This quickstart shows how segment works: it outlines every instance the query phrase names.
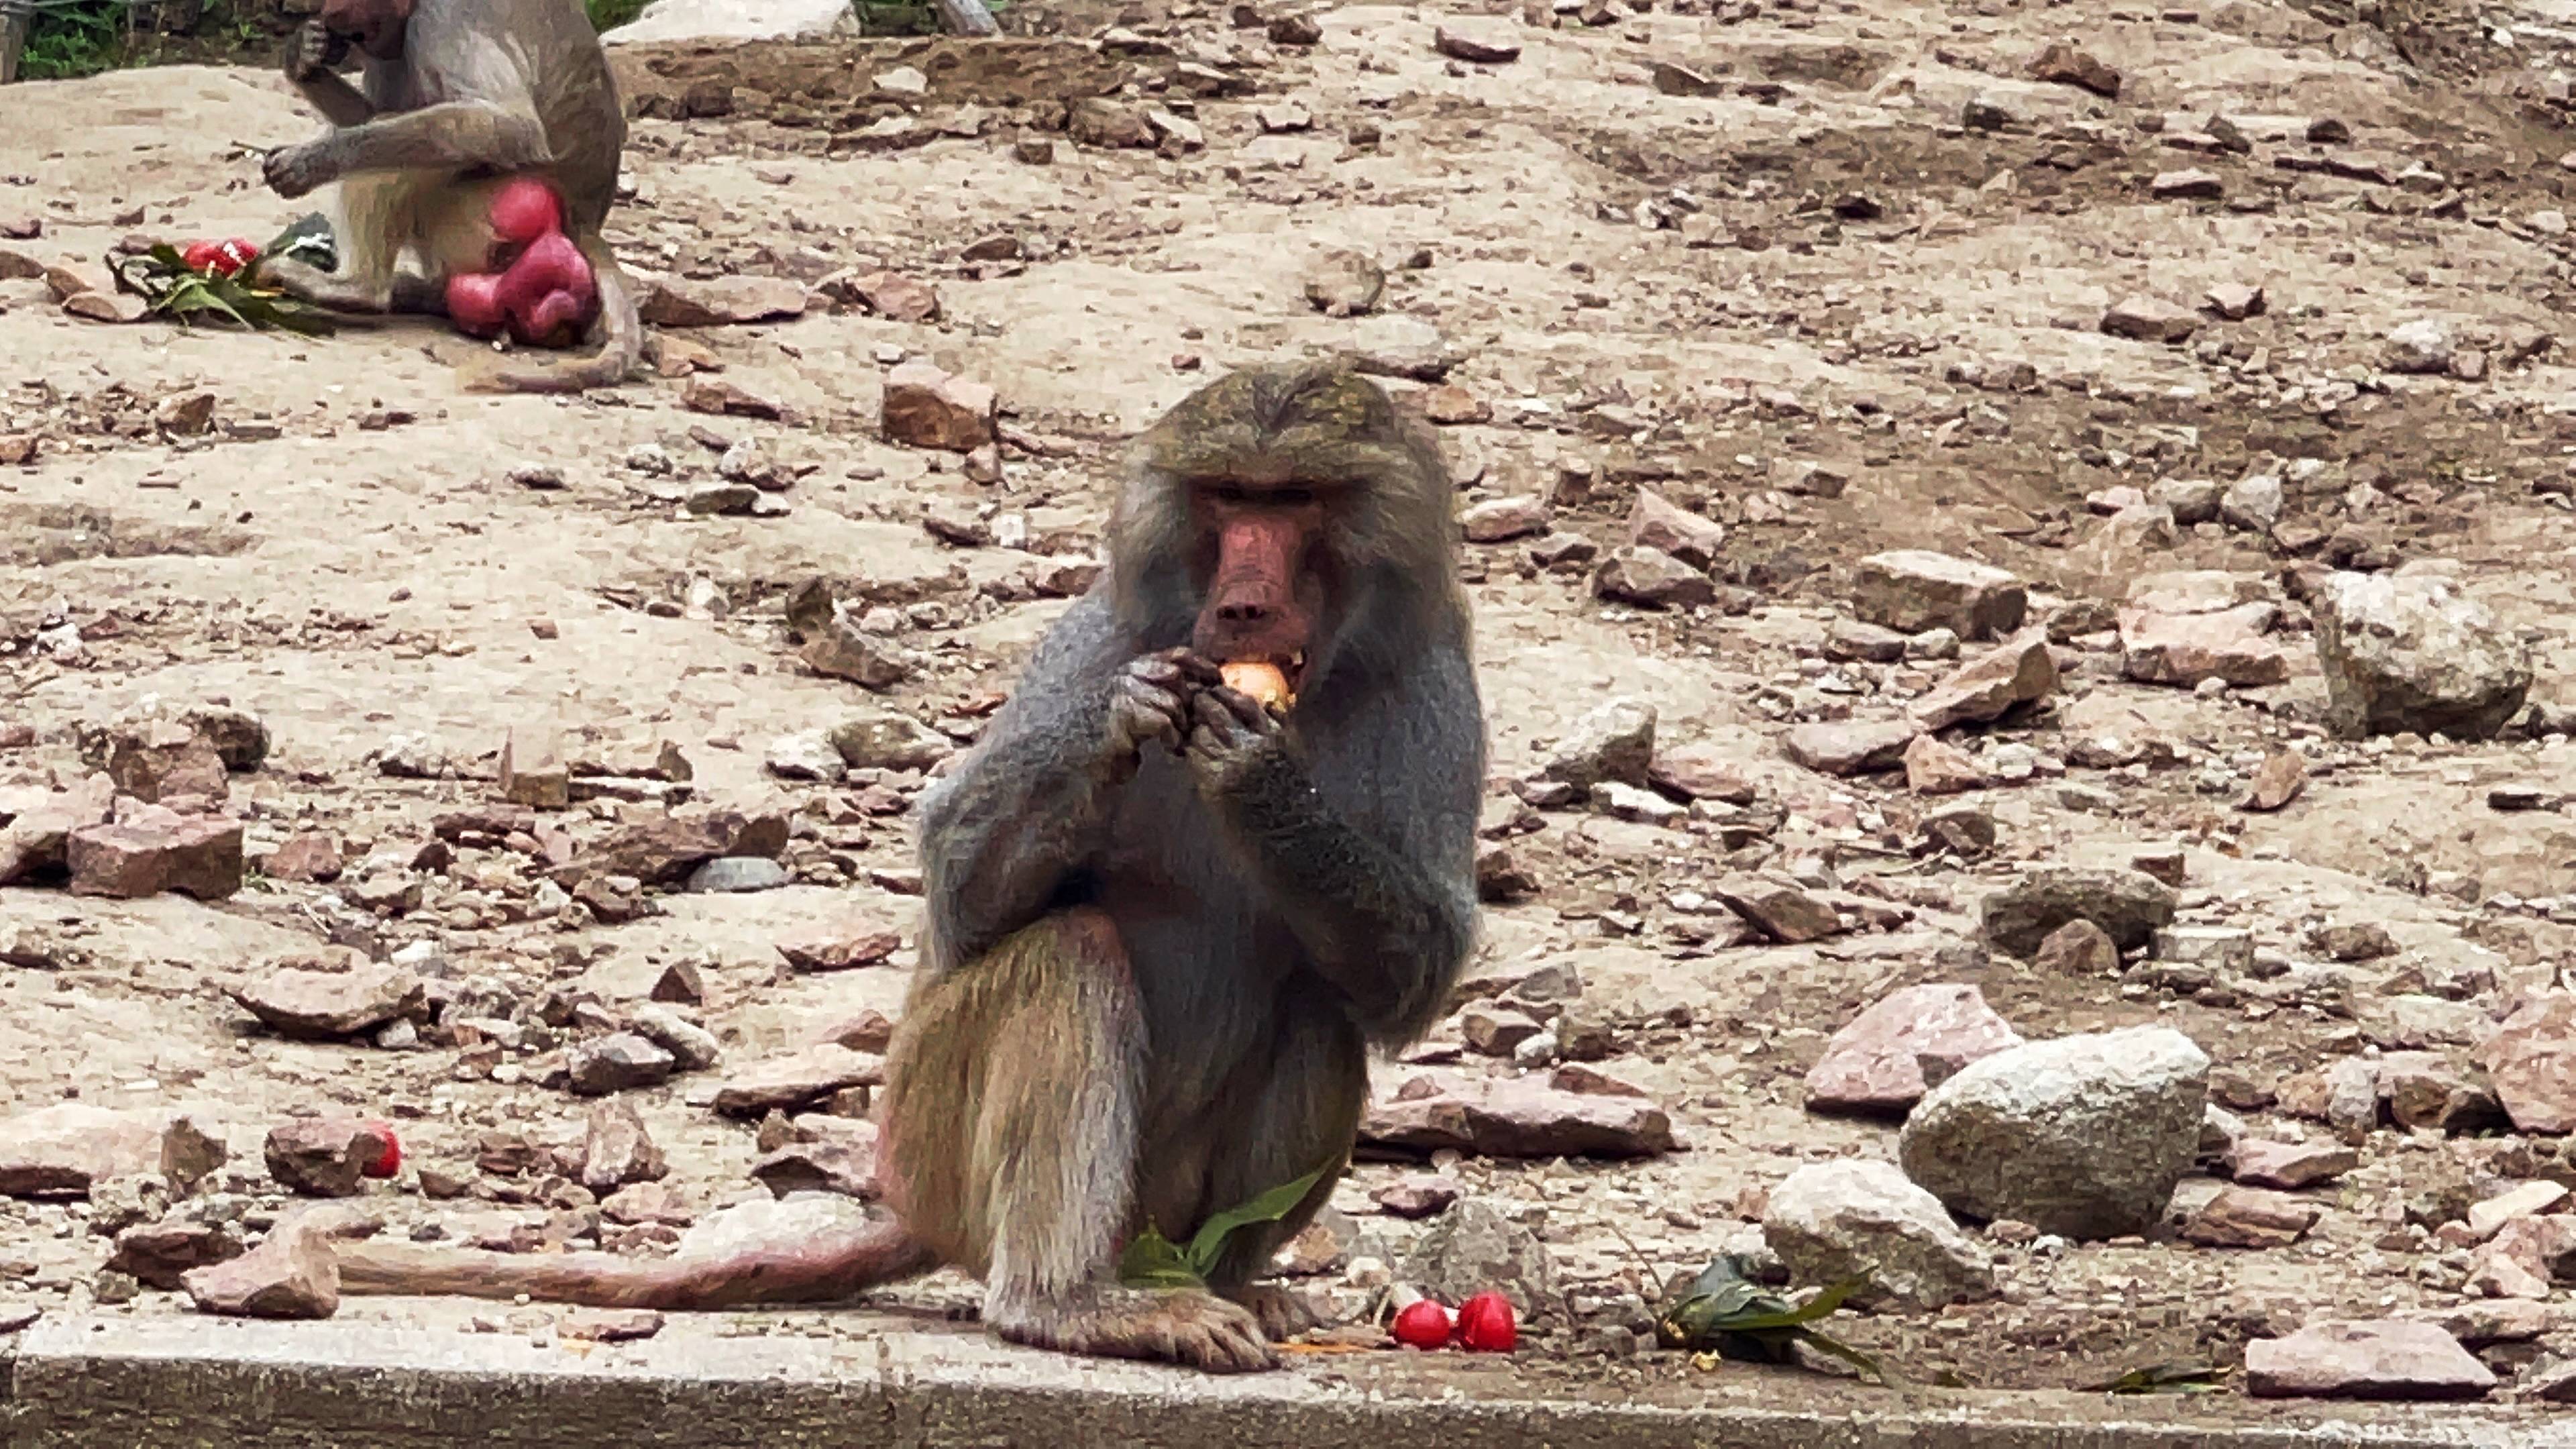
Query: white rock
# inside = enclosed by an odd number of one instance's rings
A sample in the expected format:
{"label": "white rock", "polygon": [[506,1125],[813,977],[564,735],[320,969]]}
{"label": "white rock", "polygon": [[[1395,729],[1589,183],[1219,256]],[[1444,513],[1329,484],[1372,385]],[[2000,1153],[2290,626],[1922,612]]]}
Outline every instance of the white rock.
{"label": "white rock", "polygon": [[1862,1299],[1925,1309],[1991,1297],[1996,1289],[1991,1265],[1984,1252],[1959,1229],[1937,1199],[1890,1163],[1850,1159],[1804,1165],[1770,1191],[1764,1222],[1765,1237],[1800,1283],[1826,1284],[1865,1271],[1872,1280]]}
{"label": "white rock", "polygon": [[1635,699],[1621,698],[1608,701],[1581,718],[1568,731],[1544,767],[1545,777],[1587,789],[1606,781],[1644,787],[1653,756],[1658,711],[1651,705]]}
{"label": "white rock", "polygon": [[2414,374],[2438,374],[2449,370],[2454,347],[2450,329],[2438,320],[2423,319],[2398,325],[2387,336],[2381,363],[2391,372]]}
{"label": "white rock", "polygon": [[780,737],[768,747],[764,762],[769,773],[781,779],[834,783],[844,779],[847,767],[839,751],[828,737],[819,731]]}
{"label": "white rock", "polygon": [[859,23],[847,0],[653,0],[634,21],[606,32],[601,38],[604,44],[713,39],[760,40],[811,40],[858,33]]}
{"label": "white rock", "polygon": [[2156,1223],[2196,1154],[2207,1101],[2209,1059],[2189,1038],[2167,1027],[2143,1027],[2057,1039],[2010,1049],[1971,1063],[1919,1102],[1899,1138],[1904,1171],[1958,1214],[1982,1219],[2011,1218],[2066,1237],[2097,1238],[2144,1232]]}
{"label": "white rock", "polygon": [[2283,481],[2277,474],[2253,474],[2229,486],[2221,497],[2220,514],[2223,521],[2237,528],[2258,533],[2268,533],[2279,520],[2286,503]]}
{"label": "white rock", "polygon": [[2316,644],[2327,687],[2329,725],[2344,738],[2403,732],[2440,733],[2454,740],[2491,739],[2524,706],[2533,677],[2528,649],[2481,604],[2459,592],[2449,579],[2428,573],[2332,574],[2314,600]]}

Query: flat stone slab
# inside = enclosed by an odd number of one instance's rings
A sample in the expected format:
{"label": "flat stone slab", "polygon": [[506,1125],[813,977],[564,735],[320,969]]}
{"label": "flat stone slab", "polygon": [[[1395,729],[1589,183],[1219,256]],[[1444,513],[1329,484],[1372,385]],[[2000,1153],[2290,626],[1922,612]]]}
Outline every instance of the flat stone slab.
{"label": "flat stone slab", "polygon": [[[696,1449],[757,1443],[862,1445],[906,1449],[1129,1443],[1163,1449],[1306,1449],[1320,1445],[1426,1442],[1496,1449],[1885,1449],[2493,1449],[2564,1445],[2565,1421],[2537,1410],[2116,1399],[2100,1396],[1871,1388],[1820,1376],[1733,1366],[1715,1375],[1674,1367],[1639,1384],[1611,1383],[1582,1365],[1461,1355],[1335,1354],[1297,1362],[1277,1373],[1219,1379],[1169,1367],[1090,1361],[993,1344],[971,1325],[945,1329],[869,1313],[669,1314],[659,1335],[638,1343],[533,1343],[527,1333],[460,1334],[460,1304],[349,1302],[339,1320],[302,1324],[48,1314],[17,1337],[2,1442],[14,1449],[347,1449],[415,1449],[580,1442]],[[349,1316],[370,1311],[413,1314],[408,1323]],[[490,1304],[467,1306],[495,1319],[512,1311]],[[779,1331],[740,1336],[755,1321]]]}

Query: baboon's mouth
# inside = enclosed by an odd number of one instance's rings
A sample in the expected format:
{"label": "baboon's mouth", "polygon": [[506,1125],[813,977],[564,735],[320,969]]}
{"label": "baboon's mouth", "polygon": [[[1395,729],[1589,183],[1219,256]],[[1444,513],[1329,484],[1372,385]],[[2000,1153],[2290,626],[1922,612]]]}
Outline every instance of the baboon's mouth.
{"label": "baboon's mouth", "polygon": [[1279,654],[1243,654],[1235,656],[1219,667],[1225,684],[1275,709],[1283,710],[1292,705],[1298,693],[1305,669],[1305,654],[1302,650]]}

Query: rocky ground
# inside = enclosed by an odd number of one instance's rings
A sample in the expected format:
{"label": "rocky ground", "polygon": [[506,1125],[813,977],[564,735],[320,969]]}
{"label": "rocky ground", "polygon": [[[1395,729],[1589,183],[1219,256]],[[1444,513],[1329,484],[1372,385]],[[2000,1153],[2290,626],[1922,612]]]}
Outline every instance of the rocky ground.
{"label": "rocky ground", "polygon": [[[914,950],[910,801],[988,712],[1090,561],[1120,439],[1233,363],[1347,348],[1440,423],[1458,477],[1492,746],[1484,940],[1454,1021],[1378,1074],[1368,1153],[1288,1266],[1356,1322],[1400,1289],[1511,1288],[1534,1314],[1521,1369],[1665,1397],[1705,1371],[1652,1347],[1647,1302],[1721,1253],[1806,1284],[1870,1267],[1876,1286],[1834,1332],[1917,1381],[2064,1389],[2169,1361],[2217,1365],[2223,1393],[2488,1397],[2536,1417],[2576,1392],[2576,1153],[2576,930],[2570,528],[2566,17],[2552,7],[1723,4],[1562,3],[1552,12],[1051,7],[1049,40],[627,46],[632,192],[610,230],[659,323],[656,378],[576,403],[460,393],[465,340],[406,324],[299,341],[124,320],[102,260],[137,237],[269,236],[287,220],[242,149],[296,139],[310,123],[266,72],[181,68],[11,89],[0,166],[0,844],[0,1271],[13,1312],[322,1311],[293,1234],[190,1282],[314,1197],[399,1235],[513,1248],[718,1246],[859,1211],[866,1092]],[[466,1326],[595,1336],[653,1326],[509,1306],[447,1315]],[[962,1313],[971,1292],[938,1278],[888,1300]],[[343,1316],[448,1312],[353,1300]]]}

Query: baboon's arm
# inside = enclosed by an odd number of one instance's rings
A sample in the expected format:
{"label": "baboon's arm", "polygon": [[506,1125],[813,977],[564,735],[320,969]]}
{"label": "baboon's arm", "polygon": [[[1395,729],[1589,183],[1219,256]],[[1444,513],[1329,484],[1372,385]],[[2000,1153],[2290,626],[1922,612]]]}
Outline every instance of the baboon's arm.
{"label": "baboon's arm", "polygon": [[542,127],[533,115],[479,100],[446,103],[389,116],[334,131],[313,142],[272,153],[266,166],[268,183],[283,196],[294,197],[351,174],[393,171],[452,171],[478,168],[510,173],[550,165],[553,158]]}
{"label": "baboon's arm", "polygon": [[335,69],[348,53],[349,41],[333,33],[321,19],[306,20],[289,42],[284,64],[285,75],[304,97],[335,127],[355,127],[375,119],[376,107]]}
{"label": "baboon's arm", "polygon": [[372,103],[344,77],[336,72],[325,71],[314,76],[297,80],[296,84],[302,96],[336,128],[353,128],[363,126],[373,121],[377,113]]}

